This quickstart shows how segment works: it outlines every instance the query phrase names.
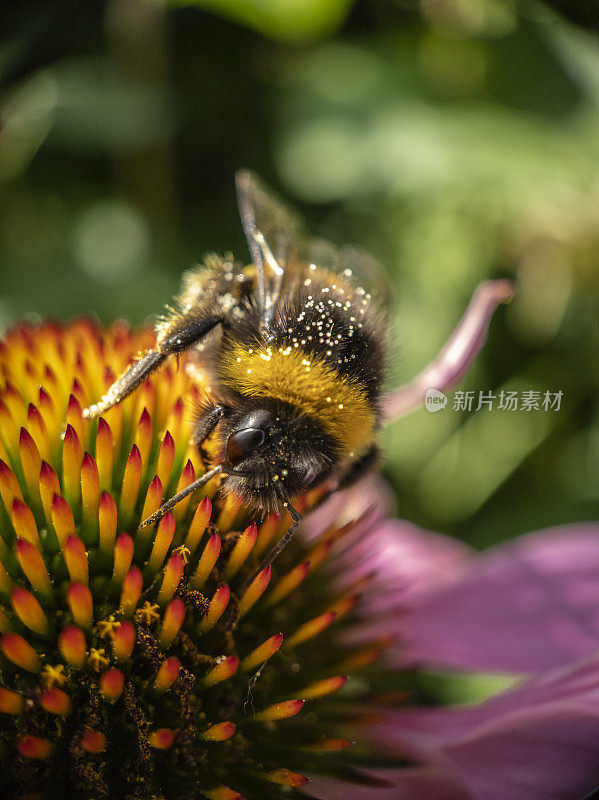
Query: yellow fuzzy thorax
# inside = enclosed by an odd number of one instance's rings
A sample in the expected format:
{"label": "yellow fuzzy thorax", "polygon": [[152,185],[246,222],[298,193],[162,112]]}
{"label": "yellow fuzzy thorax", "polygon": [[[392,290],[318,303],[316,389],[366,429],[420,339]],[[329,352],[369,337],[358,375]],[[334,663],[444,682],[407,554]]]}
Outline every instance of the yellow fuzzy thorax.
{"label": "yellow fuzzy thorax", "polygon": [[306,352],[300,347],[269,347],[265,345],[253,347],[236,343],[227,353],[223,366],[223,383],[249,397],[264,397],[277,399],[292,404],[309,416],[318,420],[324,428],[340,445],[342,458],[355,458],[373,442],[375,416],[363,388],[354,381],[337,373],[326,364],[324,360]]}

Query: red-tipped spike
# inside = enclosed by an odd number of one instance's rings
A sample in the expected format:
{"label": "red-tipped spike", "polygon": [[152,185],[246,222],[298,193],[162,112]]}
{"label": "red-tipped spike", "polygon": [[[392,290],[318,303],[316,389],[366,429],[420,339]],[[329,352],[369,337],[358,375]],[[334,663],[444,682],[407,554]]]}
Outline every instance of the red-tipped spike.
{"label": "red-tipped spike", "polygon": [[55,471],[45,460],[41,465],[39,479],[39,489],[46,520],[48,524],[52,524],[52,502],[55,494],[60,494],[60,487],[58,477]]}
{"label": "red-tipped spike", "polygon": [[38,531],[32,511],[22,500],[14,499],[11,511],[11,520],[18,539],[26,540],[36,547],[40,549],[40,543]]}
{"label": "red-tipped spike", "polygon": [[185,562],[182,556],[179,552],[174,552],[170,557],[164,572],[162,584],[157,599],[157,601],[161,606],[170,600],[178,586],[183,574]]}
{"label": "red-tipped spike", "polygon": [[130,535],[126,533],[122,533],[118,536],[114,550],[114,564],[112,578],[116,583],[120,584],[130,569],[133,557],[134,549],[134,542]]}
{"label": "red-tipped spike", "polygon": [[227,786],[219,786],[210,790],[204,790],[204,793],[209,800],[244,800],[241,794]]}
{"label": "red-tipped spike", "polygon": [[79,441],[84,444],[85,440],[85,424],[82,413],[82,407],[78,398],[72,393],[69,398],[67,409],[67,414],[66,419],[67,425],[72,427],[76,433]]}
{"label": "red-tipped spike", "polygon": [[226,658],[210,670],[203,679],[203,684],[206,686],[211,686],[230,678],[236,673],[239,665],[239,660],[237,656],[233,655]]}
{"label": "red-tipped spike", "polygon": [[146,519],[158,510],[161,504],[163,493],[162,483],[156,474],[148,486],[148,488],[141,516],[142,521]]}
{"label": "red-tipped spike", "polygon": [[95,450],[95,459],[98,467],[100,486],[101,490],[110,490],[112,481],[113,464],[114,454],[113,435],[110,427],[104,418],[100,417],[98,421]]}
{"label": "red-tipped spike", "polygon": [[158,571],[162,565],[172,541],[175,530],[175,519],[172,513],[168,512],[161,520],[158,526],[154,542],[148,563],[148,568],[150,572],[154,573]]}
{"label": "red-tipped spike", "polygon": [[314,572],[319,565],[326,560],[334,543],[333,539],[332,540],[324,541],[317,545],[307,556],[307,560],[310,564],[310,573]]}
{"label": "red-tipped spike", "polygon": [[148,411],[150,416],[153,417],[155,408],[155,391],[154,386],[151,380],[146,379],[136,393],[137,409],[143,409]]}
{"label": "red-tipped spike", "polygon": [[0,713],[15,715],[21,713],[24,705],[23,699],[21,695],[13,691],[0,687]]}
{"label": "red-tipped spike", "polygon": [[46,596],[51,593],[51,584],[48,572],[43,558],[39,550],[29,542],[25,540],[18,540],[16,544],[16,553],[19,564],[34,590]]}
{"label": "red-tipped spike", "polygon": [[75,534],[75,526],[72,511],[67,501],[60,494],[54,494],[52,502],[52,520],[57,537],[63,549],[68,537]]}
{"label": "red-tipped spike", "polygon": [[100,732],[87,729],[81,737],[81,747],[86,751],[90,753],[102,753],[106,748],[106,738],[104,734]]}
{"label": "red-tipped spike", "polygon": [[117,525],[117,507],[115,501],[107,491],[103,491],[99,503],[99,543],[100,549],[105,555],[109,555],[112,551],[114,547]]}
{"label": "red-tipped spike", "polygon": [[115,631],[113,641],[113,646],[115,657],[119,660],[124,660],[130,657],[135,643],[136,631],[135,626],[129,620],[122,620],[119,626]]}
{"label": "red-tipped spike", "polygon": [[0,428],[4,442],[8,451],[13,454],[17,451],[18,445],[18,427],[8,407],[2,399],[0,399]]}
{"label": "red-tipped spike", "polygon": [[42,760],[47,759],[52,753],[53,747],[52,743],[47,740],[31,735],[25,735],[16,740],[16,747],[18,751],[23,757],[31,759]]}
{"label": "red-tipped spike", "polygon": [[214,724],[201,733],[201,738],[208,741],[225,741],[231,738],[236,733],[236,725],[231,721],[227,721],[215,724]]}
{"label": "red-tipped spike", "polygon": [[82,521],[84,526],[88,531],[96,529],[98,519],[100,490],[99,492],[99,474],[97,465],[95,460],[90,454],[86,452],[83,457],[80,480],[81,486],[82,508]]}
{"label": "red-tipped spike", "polygon": [[267,606],[272,606],[278,603],[291,593],[305,578],[310,573],[310,562],[306,561],[297,565],[286,575],[281,578],[271,591],[267,600]]}
{"label": "red-tipped spike", "polygon": [[226,496],[216,523],[217,527],[222,531],[226,531],[231,529],[243,502],[242,497],[231,492]]}
{"label": "red-tipped spike", "polygon": [[[188,460],[182,472],[176,488],[175,494],[181,492],[195,480],[195,471],[192,461]],[[192,495],[190,494],[176,505],[173,510],[173,513],[177,522],[181,521],[185,515],[191,501]]]}
{"label": "red-tipped spike", "polygon": [[36,673],[40,671],[41,667],[41,662],[38,655],[32,646],[21,636],[15,633],[5,633],[0,638],[0,648],[6,657],[17,666],[30,672]]}
{"label": "red-tipped spike", "polygon": [[225,571],[225,578],[230,580],[235,575],[250,553],[256,541],[257,535],[257,527],[253,522],[239,537],[229,557]]}
{"label": "red-tipped spike", "polygon": [[136,567],[132,567],[124,579],[121,590],[120,604],[120,608],[125,615],[130,616],[134,613],[135,609],[143,588],[143,577],[141,571]]}
{"label": "red-tipped spike", "polygon": [[338,620],[350,612],[356,605],[359,598],[357,594],[354,594],[343,597],[332,604],[327,608],[327,611],[335,612]]}
{"label": "red-tipped spike", "polygon": [[254,714],[254,721],[272,721],[284,719],[294,716],[303,708],[304,701],[300,699],[293,699],[274,704]]}
{"label": "red-tipped spike", "polygon": [[139,490],[143,467],[141,455],[138,447],[134,444],[129,455],[125,469],[122,486],[120,505],[120,509],[123,527],[128,527],[132,519]]}
{"label": "red-tipped spike", "polygon": [[4,461],[0,459],[0,495],[7,511],[10,513],[14,500],[17,499],[23,501],[23,496],[17,480],[13,472]]}
{"label": "red-tipped spike", "polygon": [[310,779],[303,775],[296,773],[284,768],[281,768],[267,773],[263,773],[263,777],[268,781],[283,786],[295,787],[298,788],[307,785],[310,781]]}
{"label": "red-tipped spike", "polygon": [[87,645],[85,636],[82,630],[74,625],[68,625],[60,634],[58,638],[58,642],[60,653],[67,663],[76,668],[80,669],[85,665]]}
{"label": "red-tipped spike", "polygon": [[57,420],[55,407],[52,398],[44,388],[40,387],[39,389],[38,402],[39,409],[44,421],[49,434],[50,435],[55,433]]}
{"label": "red-tipped spike", "polygon": [[71,506],[78,502],[80,489],[80,472],[82,460],[82,449],[80,440],[73,425],[67,424],[63,442],[62,467],[62,483],[64,495]]}
{"label": "red-tipped spike", "polygon": [[219,536],[214,534],[208,541],[204,548],[203,552],[195,572],[191,580],[193,588],[198,589],[202,587],[213,569],[219,556],[221,548],[221,541]]}
{"label": "red-tipped spike", "polygon": [[348,676],[336,676],[316,681],[296,694],[305,700],[314,699],[328,695],[340,689],[348,680]]}
{"label": "red-tipped spike", "polygon": [[179,436],[183,420],[184,410],[184,406],[182,398],[178,397],[167,420],[167,427],[169,431],[171,431],[175,442],[179,441]]}
{"label": "red-tipped spike", "polygon": [[175,455],[175,443],[169,431],[167,430],[159,449],[156,472],[161,482],[163,487],[167,486],[169,482]]}
{"label": "red-tipped spike", "polygon": [[193,555],[206,528],[210,520],[212,511],[212,504],[209,497],[204,497],[197,507],[189,527],[186,539],[185,544]]}
{"label": "red-tipped spike", "polygon": [[67,693],[58,688],[54,687],[42,692],[40,696],[40,704],[45,711],[60,716],[67,716],[71,710],[71,702]]}
{"label": "red-tipped spike", "polygon": [[122,671],[116,668],[110,668],[102,673],[100,677],[100,690],[105,699],[113,702],[119,698],[122,693],[124,686],[124,675]]}
{"label": "red-tipped spike", "polygon": [[259,528],[257,540],[254,549],[254,556],[257,558],[264,553],[264,552],[271,543],[279,527],[281,520],[281,515],[276,512],[268,516]]}
{"label": "red-tipped spike", "polygon": [[144,407],[136,428],[134,441],[140,453],[143,467],[145,468],[150,453],[153,429],[152,424],[152,420],[147,408]]}
{"label": "red-tipped spike", "polygon": [[153,684],[153,688],[159,692],[164,692],[168,690],[177,678],[179,674],[181,666],[179,660],[173,656],[163,661],[159,669]]}
{"label": "red-tipped spike", "polygon": [[46,424],[42,415],[37,407],[31,402],[28,408],[28,420],[27,422],[28,428],[37,446],[40,455],[42,459],[47,460],[50,458],[50,440]]}
{"label": "red-tipped spike", "polygon": [[168,728],[161,728],[150,733],[148,740],[151,746],[158,749],[168,749],[173,743],[175,735],[175,731]]}
{"label": "red-tipped spike", "polygon": [[[89,398],[79,378],[75,377],[73,381],[71,395],[77,399],[80,409],[87,407],[89,404]],[[84,382],[86,382],[85,374],[86,372],[84,360],[81,353],[77,353],[76,362],[76,370],[81,376]]]}
{"label": "red-tipped spike", "polygon": [[49,629],[48,620],[39,602],[27,589],[20,587],[16,587],[11,591],[10,598],[11,606],[22,623],[35,633],[42,635],[46,635]]}
{"label": "red-tipped spike", "polygon": [[212,629],[224,612],[228,604],[230,597],[230,590],[227,585],[223,585],[215,592],[210,602],[208,611],[204,618],[200,621],[199,628],[200,632],[204,633]]}
{"label": "red-tipped spike", "polygon": [[71,580],[87,585],[89,580],[89,572],[87,555],[84,543],[77,535],[72,535],[67,537],[63,550],[64,557]]}
{"label": "red-tipped spike", "polygon": [[285,645],[286,650],[292,649],[315,637],[328,627],[336,618],[336,612],[326,612],[300,626],[295,633],[286,640]]}
{"label": "red-tipped spike", "polygon": [[185,616],[185,606],[183,601],[179,596],[170,602],[165,611],[159,637],[159,642],[164,649],[167,649],[177,635],[183,623]]}
{"label": "red-tipped spike", "polygon": [[324,738],[312,745],[308,746],[308,750],[317,751],[339,752],[347,749],[355,743],[351,740],[340,738],[334,738]]}
{"label": "red-tipped spike", "polygon": [[262,595],[268,586],[271,578],[271,567],[270,565],[259,572],[248,588],[242,596],[239,602],[239,615],[242,617],[249,612],[249,611]]}
{"label": "red-tipped spike", "polygon": [[86,630],[90,629],[93,623],[93,606],[92,595],[88,587],[82,583],[72,582],[67,591],[67,602],[75,620],[76,624]]}
{"label": "red-tipped spike", "polygon": [[20,430],[19,441],[19,448],[22,467],[30,498],[37,498],[39,491],[39,477],[42,460],[37,446],[32,436],[23,426]]}
{"label": "red-tipped spike", "polygon": [[267,660],[279,650],[283,641],[283,634],[278,634],[271,637],[256,648],[244,658],[240,665],[242,671],[247,672],[259,666]]}

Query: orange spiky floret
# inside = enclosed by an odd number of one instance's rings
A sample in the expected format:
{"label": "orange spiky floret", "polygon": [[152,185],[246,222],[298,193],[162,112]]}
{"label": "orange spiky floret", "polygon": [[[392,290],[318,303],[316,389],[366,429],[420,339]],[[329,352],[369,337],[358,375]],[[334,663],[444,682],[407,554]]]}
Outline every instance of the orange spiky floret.
{"label": "orange spiky floret", "polygon": [[[29,792],[44,797],[131,799],[190,796],[221,800],[288,797],[308,782],[302,771],[320,771],[327,753],[341,753],[351,744],[342,731],[345,675],[339,671],[367,667],[385,647],[381,642],[363,643],[359,649],[335,643],[335,628],[350,621],[360,600],[356,593],[338,596],[321,572],[338,538],[350,529],[330,530],[309,545],[297,537],[274,564],[260,569],[261,558],[289,526],[288,514],[256,519],[238,496],[220,496],[216,480],[182,502],[155,527],[138,531],[136,527],[168,497],[191,483],[203,469],[200,453],[189,445],[192,422],[183,398],[194,394],[183,365],[170,365],[95,423],[83,418],[82,408],[102,395],[135,354],[152,345],[151,332],[132,333],[121,323],[103,332],[86,320],[67,325],[20,326],[10,331],[0,349],[0,650],[5,684],[0,690],[0,761],[14,798]],[[321,706],[317,718],[301,713],[305,704]],[[309,504],[322,496],[316,491],[299,503]]]}

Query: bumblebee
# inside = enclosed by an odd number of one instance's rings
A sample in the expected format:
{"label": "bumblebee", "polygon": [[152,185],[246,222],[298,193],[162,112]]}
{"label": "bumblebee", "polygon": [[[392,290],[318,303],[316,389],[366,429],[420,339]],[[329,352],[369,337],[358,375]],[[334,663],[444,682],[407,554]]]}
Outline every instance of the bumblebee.
{"label": "bumblebee", "polygon": [[156,325],[157,347],[146,352],[119,377],[101,400],[83,413],[93,419],[127,396],[167,359],[188,351],[211,377],[211,393],[202,400],[195,420],[193,441],[201,448],[211,436],[218,442],[216,464],[186,490],[170,500],[141,526],[153,523],[182,498],[215,475],[223,473],[223,488],[240,494],[248,504],[265,513],[286,506],[295,522],[265,561],[270,564],[291,537],[302,518],[291,502],[304,491],[331,477],[342,487],[356,481],[377,459],[376,435],[380,425],[379,403],[384,372],[386,327],[383,315],[367,291],[356,284],[356,269],[372,271],[376,268],[366,255],[352,248],[338,249],[304,235],[301,220],[249,170],[235,175],[239,210],[252,259],[250,267],[237,269],[231,258],[210,257],[202,267],[185,275],[177,307]]}

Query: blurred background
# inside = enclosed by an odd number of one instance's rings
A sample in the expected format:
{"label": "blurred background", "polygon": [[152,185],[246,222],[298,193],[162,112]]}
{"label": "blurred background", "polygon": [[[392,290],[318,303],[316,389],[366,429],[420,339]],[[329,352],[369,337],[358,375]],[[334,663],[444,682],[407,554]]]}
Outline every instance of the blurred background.
{"label": "blurred background", "polygon": [[204,0],[187,4],[128,0],[105,2],[24,0],[4,6],[0,53],[0,327],[28,315],[63,319],[92,314],[104,322],[123,317],[135,324],[152,321],[177,290],[181,273],[211,251],[231,251],[243,261],[249,259],[236,209],[233,174],[241,165],[255,169],[305,215],[312,232],[341,244],[358,243],[372,252],[386,267],[392,288],[391,387],[408,380],[434,357],[460,317],[477,283],[490,277],[515,276],[518,297],[494,316],[488,345],[460,388],[476,392],[563,392],[560,410],[454,412],[451,405],[435,415],[422,410],[389,427],[384,437],[386,476],[397,492],[399,514],[428,528],[449,532],[480,548],[539,527],[598,517],[599,483],[599,23],[595,0],[405,0]]}

